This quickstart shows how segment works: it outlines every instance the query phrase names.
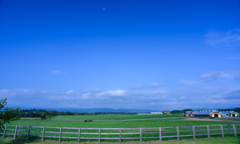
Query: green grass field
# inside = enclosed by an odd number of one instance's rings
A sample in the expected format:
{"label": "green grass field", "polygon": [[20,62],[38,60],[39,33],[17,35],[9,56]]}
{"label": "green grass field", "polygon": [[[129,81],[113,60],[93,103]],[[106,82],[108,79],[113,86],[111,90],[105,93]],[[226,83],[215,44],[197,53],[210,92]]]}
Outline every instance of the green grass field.
{"label": "green grass field", "polygon": [[39,117],[21,117],[20,120],[41,120],[41,118]]}
{"label": "green grass field", "polygon": [[[16,125],[35,126],[39,126],[58,127],[66,127],[85,128],[134,128],[153,127],[161,127],[180,126],[184,126],[203,125],[207,125],[226,124],[235,124],[233,123],[239,124],[239,122],[227,121],[207,121],[187,120],[180,118],[182,119],[166,119],[152,120],[148,120],[128,121],[124,121],[104,122],[92,122],[72,121],[58,121],[38,120],[20,120],[12,122],[11,125]],[[90,117],[91,120],[94,117]]]}
{"label": "green grass field", "polygon": [[[240,124],[239,122],[227,121],[212,121],[192,120],[188,120],[181,118],[175,119],[164,119],[129,121],[98,122],[67,121],[41,120],[20,120],[12,122],[11,125],[35,126],[56,127],[62,127],[85,128],[133,128],[156,127],[163,127],[182,126],[205,125],[235,124]],[[132,116],[124,115],[76,115],[78,116],[72,115],[74,116],[60,116],[54,117],[54,119],[71,120],[83,120],[87,119],[96,120],[114,120],[133,119],[165,117],[176,117],[176,115],[130,115]],[[191,142],[201,143],[201,141],[205,141],[207,143],[214,143],[213,139],[203,139],[208,137],[206,136],[198,136],[199,140],[192,141],[192,136],[190,137],[179,138],[185,143],[193,143]],[[233,143],[239,142],[237,137],[235,139],[233,134],[227,136],[224,138],[220,138],[220,135],[214,135],[210,137],[214,139],[221,142],[223,141]],[[11,138],[14,136],[9,136],[5,139],[2,139],[3,143],[12,143],[20,141],[23,144],[27,142],[23,140],[16,140],[12,141]],[[40,143],[39,138],[31,137],[29,143]],[[158,139],[144,139],[143,142],[149,143],[149,142],[153,143],[157,143]],[[101,130],[101,132],[112,133],[118,133],[118,130]],[[124,135],[121,137],[139,137],[139,134],[129,134],[128,135]],[[125,130],[121,131],[126,133],[133,132],[139,132],[139,129],[135,130]],[[88,132],[97,133],[99,130],[81,130],[81,132]],[[101,135],[101,138],[106,137],[120,137],[116,134],[114,135]],[[158,134],[143,134],[143,137],[158,136]],[[54,141],[47,141],[43,143],[49,142],[52,143],[59,139],[55,138],[46,138],[46,140],[56,140]],[[123,140],[123,142],[131,143],[131,142],[135,143],[140,140]],[[51,133],[46,133],[46,136],[59,136],[59,134]],[[66,143],[71,141],[75,142],[78,140],[68,139],[61,140]],[[57,129],[49,128],[45,131],[52,131],[59,132],[59,128]],[[101,140],[101,142],[118,142],[118,140]],[[176,127],[171,129],[162,129],[162,131],[176,131]],[[63,134],[63,136],[72,137],[77,137],[73,134]],[[164,138],[163,141],[167,141],[172,140],[176,140],[176,138]],[[90,135],[84,134],[86,135],[82,137],[98,137],[98,135]],[[65,130],[64,128],[63,132],[78,132],[75,130]],[[83,140],[83,142],[95,142],[98,140]],[[176,135],[174,132],[174,134],[168,133],[164,133],[165,136]],[[33,128],[33,130],[40,131],[43,129],[41,128]],[[179,135],[192,134],[192,131],[187,133],[181,133]],[[191,130],[191,128],[180,128],[180,130]],[[31,134],[36,135],[41,135],[41,133],[37,133],[31,132]],[[143,130],[143,132],[152,132],[153,131],[148,130]],[[27,130],[27,128],[19,128],[19,130]],[[219,131],[213,131],[210,133],[219,133]],[[158,132],[158,129],[154,129],[153,132]],[[207,129],[206,128],[197,128],[200,130]],[[27,134],[22,132],[18,132],[18,134]],[[14,129],[14,127],[10,127],[10,129]],[[201,130],[198,134],[202,134]],[[213,126],[212,129],[216,129]],[[233,132],[230,129],[229,132]],[[9,131],[10,133],[15,131]],[[20,136],[19,136],[21,138],[25,138]],[[236,132],[240,132],[239,130]]]}
{"label": "green grass field", "polygon": [[51,118],[51,119],[55,120],[53,119],[64,120],[118,120],[137,119],[154,118],[162,118],[179,117],[183,117],[183,115],[179,115],[175,114],[177,115],[70,115],[62,116],[58,116]]}

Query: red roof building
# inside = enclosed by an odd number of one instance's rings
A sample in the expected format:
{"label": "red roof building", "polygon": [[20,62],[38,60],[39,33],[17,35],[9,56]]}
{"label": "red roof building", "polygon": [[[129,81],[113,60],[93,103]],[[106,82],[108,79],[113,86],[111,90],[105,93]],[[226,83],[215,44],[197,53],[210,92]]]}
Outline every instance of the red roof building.
{"label": "red roof building", "polygon": [[166,114],[170,114],[170,110],[163,110],[163,113]]}

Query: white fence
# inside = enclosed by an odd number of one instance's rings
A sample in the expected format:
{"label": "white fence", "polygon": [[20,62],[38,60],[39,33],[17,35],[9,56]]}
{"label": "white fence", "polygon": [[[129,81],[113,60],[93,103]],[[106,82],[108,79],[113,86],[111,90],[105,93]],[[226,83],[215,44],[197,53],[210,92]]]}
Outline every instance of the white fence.
{"label": "white fence", "polygon": [[[18,136],[26,136],[28,141],[30,137],[41,137],[43,142],[45,138],[51,138],[58,139],[59,143],[63,139],[75,139],[79,142],[86,139],[90,140],[93,139],[100,141],[105,139],[108,140],[117,140],[120,142],[123,140],[128,139],[132,140],[133,139],[139,139],[140,143],[144,139],[157,139],[160,141],[165,138],[175,138],[178,140],[182,137],[192,137],[194,140],[198,136],[207,136],[209,139],[213,135],[219,135],[223,137],[227,134],[235,135],[240,134],[240,124],[227,124],[223,125],[207,125],[187,126],[165,127],[140,128],[77,128],[55,127],[51,127],[29,126],[6,125],[4,130],[0,134],[3,134],[3,139],[8,135],[13,135],[14,140]],[[49,129],[50,131],[46,131]],[[118,137],[111,137],[116,136]]]}

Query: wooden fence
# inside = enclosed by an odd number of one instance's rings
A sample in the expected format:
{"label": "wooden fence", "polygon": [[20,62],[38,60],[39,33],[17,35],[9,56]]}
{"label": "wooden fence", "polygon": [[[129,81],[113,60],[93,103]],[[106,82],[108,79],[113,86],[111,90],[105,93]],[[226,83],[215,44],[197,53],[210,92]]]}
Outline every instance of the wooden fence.
{"label": "wooden fence", "polygon": [[[80,141],[88,139],[89,140],[95,139],[100,143],[101,140],[116,140],[120,142],[120,144],[122,140],[131,139],[129,140],[135,139],[139,139],[140,143],[144,139],[155,139],[161,141],[164,139],[175,138],[178,140],[182,137],[192,137],[194,140],[198,136],[206,136],[209,138],[214,135],[219,135],[223,137],[228,134],[236,136],[240,133],[240,124],[227,124],[223,125],[207,125],[187,126],[165,127],[138,128],[77,128],[55,127],[51,127],[29,126],[6,125],[4,130],[0,134],[3,134],[4,139],[7,135],[12,135],[15,140],[18,136],[27,137],[27,141],[31,137],[41,137],[42,141],[46,138],[51,138],[56,139],[60,142],[65,139],[76,139],[80,144]],[[46,131],[50,129],[52,131]]]}

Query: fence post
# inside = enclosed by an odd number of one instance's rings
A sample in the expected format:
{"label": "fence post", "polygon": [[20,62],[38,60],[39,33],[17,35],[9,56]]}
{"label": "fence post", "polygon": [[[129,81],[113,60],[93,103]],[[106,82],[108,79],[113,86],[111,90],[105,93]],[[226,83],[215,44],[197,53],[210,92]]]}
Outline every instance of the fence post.
{"label": "fence post", "polygon": [[140,142],[142,142],[142,129],[140,127]]}
{"label": "fence post", "polygon": [[43,141],[44,141],[45,131],[45,127],[43,127],[42,140]]}
{"label": "fence post", "polygon": [[177,140],[179,140],[179,127],[177,125]]}
{"label": "fence post", "polygon": [[161,127],[159,127],[159,140],[162,141],[161,132]]}
{"label": "fence post", "polygon": [[80,143],[80,138],[81,128],[79,128],[79,132],[78,139],[78,143]]}
{"label": "fence post", "polygon": [[61,142],[62,129],[62,127],[60,127],[60,133],[59,138],[59,142]]}
{"label": "fence post", "polygon": [[29,125],[28,130],[27,140],[29,140],[30,132],[30,127]]}
{"label": "fence post", "polygon": [[224,137],[223,126],[222,125],[220,126],[221,128],[222,137]]}
{"label": "fence post", "polygon": [[119,141],[121,144],[121,127],[119,130]]}
{"label": "fence post", "polygon": [[236,129],[234,123],[233,125],[234,135],[237,137]]}
{"label": "fence post", "polygon": [[5,125],[3,137],[4,139],[6,134],[7,129],[7,125]]}
{"label": "fence post", "polygon": [[99,137],[98,141],[100,144],[100,127],[99,130]]}
{"label": "fence post", "polygon": [[208,138],[210,138],[210,136],[209,125],[207,125]]}
{"label": "fence post", "polygon": [[195,126],[192,126],[193,130],[193,139],[195,139]]}
{"label": "fence post", "polygon": [[16,124],[15,134],[14,135],[14,139],[16,139],[18,126]]}

